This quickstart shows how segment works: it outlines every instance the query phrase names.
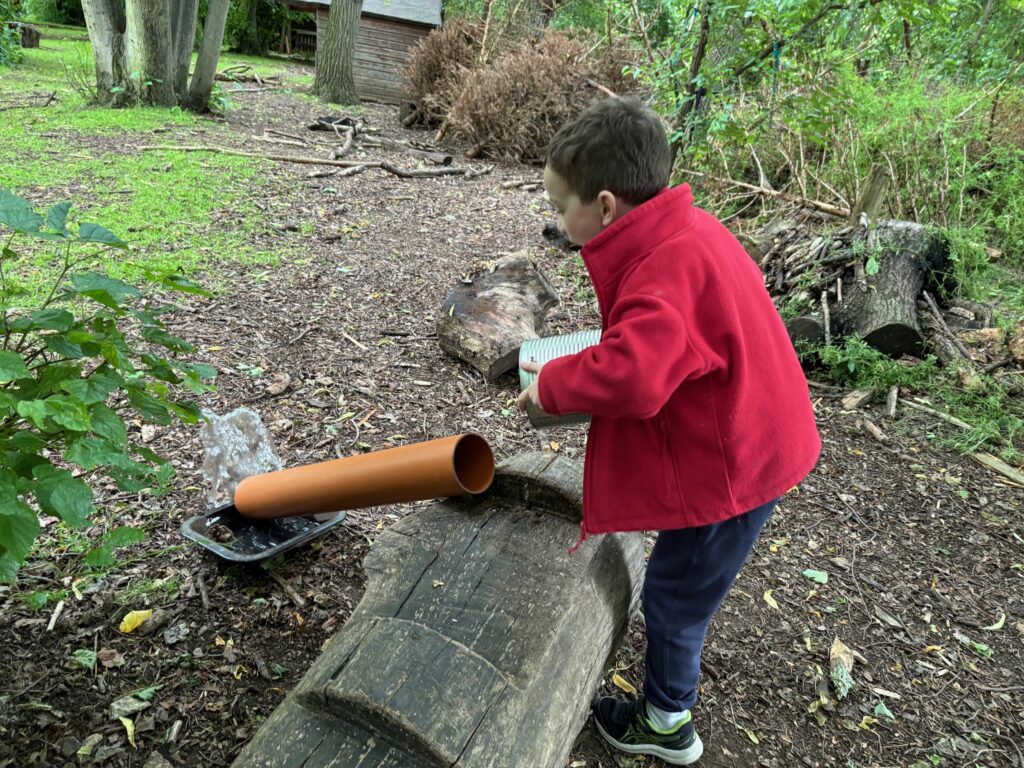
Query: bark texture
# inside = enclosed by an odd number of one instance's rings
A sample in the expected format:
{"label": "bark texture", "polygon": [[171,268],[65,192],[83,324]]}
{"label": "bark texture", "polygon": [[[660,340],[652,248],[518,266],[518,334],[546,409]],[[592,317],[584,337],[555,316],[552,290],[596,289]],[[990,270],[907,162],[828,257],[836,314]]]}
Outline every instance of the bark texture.
{"label": "bark texture", "polygon": [[624,630],[640,589],[643,559],[641,535],[605,535],[588,542],[570,557],[566,551],[577,535],[582,499],[581,465],[557,455],[539,452],[515,456],[500,466],[492,491],[474,502],[444,502],[411,513],[378,538],[364,564],[370,582],[363,600],[308,673],[235,760],[234,768],[348,766],[375,768],[561,768],[586,717],[589,701]]}
{"label": "bark texture", "polygon": [[318,49],[316,72],[313,92],[322,99],[329,102],[341,104],[358,104],[359,99],[356,93],[353,75],[353,59],[356,37],[362,9],[362,0],[334,0],[331,5],[326,33],[322,47]]}

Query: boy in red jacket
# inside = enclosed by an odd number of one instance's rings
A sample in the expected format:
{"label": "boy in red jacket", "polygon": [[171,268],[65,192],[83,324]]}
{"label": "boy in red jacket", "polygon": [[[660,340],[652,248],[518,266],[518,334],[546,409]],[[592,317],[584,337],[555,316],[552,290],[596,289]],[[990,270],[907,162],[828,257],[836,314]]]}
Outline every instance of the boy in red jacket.
{"label": "boy in red jacket", "polygon": [[541,375],[518,399],[522,409],[529,403],[552,415],[581,411],[592,414],[586,452],[582,535],[619,531],[656,530],[660,532],[648,563],[642,595],[648,645],[643,696],[629,703],[603,697],[593,705],[596,726],[606,740],[625,752],[651,754],[673,765],[693,764],[704,751],[689,714],[697,698],[700,656],[709,621],[724,598],[780,497],[808,475],[821,447],[806,381],[782,322],[764,286],[762,273],[729,231],[710,214],[694,206],[689,184],[668,188],[672,155],[659,117],[635,99],[619,98],[603,101],[557,132],[549,147],[543,181],[564,233],[578,245],[595,288],[602,319],[601,343],[582,352],[525,368]]}

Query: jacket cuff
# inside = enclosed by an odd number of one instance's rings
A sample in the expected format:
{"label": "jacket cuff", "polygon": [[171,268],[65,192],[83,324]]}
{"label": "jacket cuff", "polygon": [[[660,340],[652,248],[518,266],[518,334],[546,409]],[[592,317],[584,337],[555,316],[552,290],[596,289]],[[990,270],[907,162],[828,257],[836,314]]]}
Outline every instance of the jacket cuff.
{"label": "jacket cuff", "polygon": [[554,416],[563,415],[559,408],[555,391],[558,377],[558,364],[562,361],[554,360],[544,365],[538,378],[538,392],[542,408],[545,413]]}

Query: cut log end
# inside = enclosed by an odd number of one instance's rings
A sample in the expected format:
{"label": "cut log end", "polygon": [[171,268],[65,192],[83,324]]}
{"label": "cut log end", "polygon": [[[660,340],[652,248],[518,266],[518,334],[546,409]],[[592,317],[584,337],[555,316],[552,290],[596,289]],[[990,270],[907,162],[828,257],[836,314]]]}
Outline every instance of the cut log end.
{"label": "cut log end", "polygon": [[892,357],[899,357],[905,354],[920,356],[923,346],[923,340],[920,332],[916,329],[901,323],[890,323],[881,326],[866,334],[863,338],[866,343],[885,354]]}

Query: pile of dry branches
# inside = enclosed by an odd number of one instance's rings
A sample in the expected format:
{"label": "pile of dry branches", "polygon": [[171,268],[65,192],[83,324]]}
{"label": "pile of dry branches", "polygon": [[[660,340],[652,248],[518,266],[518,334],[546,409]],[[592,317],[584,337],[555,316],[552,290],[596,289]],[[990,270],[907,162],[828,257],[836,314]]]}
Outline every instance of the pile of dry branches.
{"label": "pile of dry branches", "polygon": [[[601,45],[557,31],[546,31],[542,36],[518,43],[486,65],[482,60],[482,29],[463,24],[455,33],[442,30],[431,34],[414,53],[407,79],[417,109],[405,122],[440,122],[439,138],[448,132],[470,143],[469,157],[484,156],[527,162],[542,159],[553,132],[595,101],[612,94],[629,92],[633,87],[632,79],[622,73],[631,60],[632,51],[626,47]],[[474,45],[478,48],[475,60],[472,56]]]}

